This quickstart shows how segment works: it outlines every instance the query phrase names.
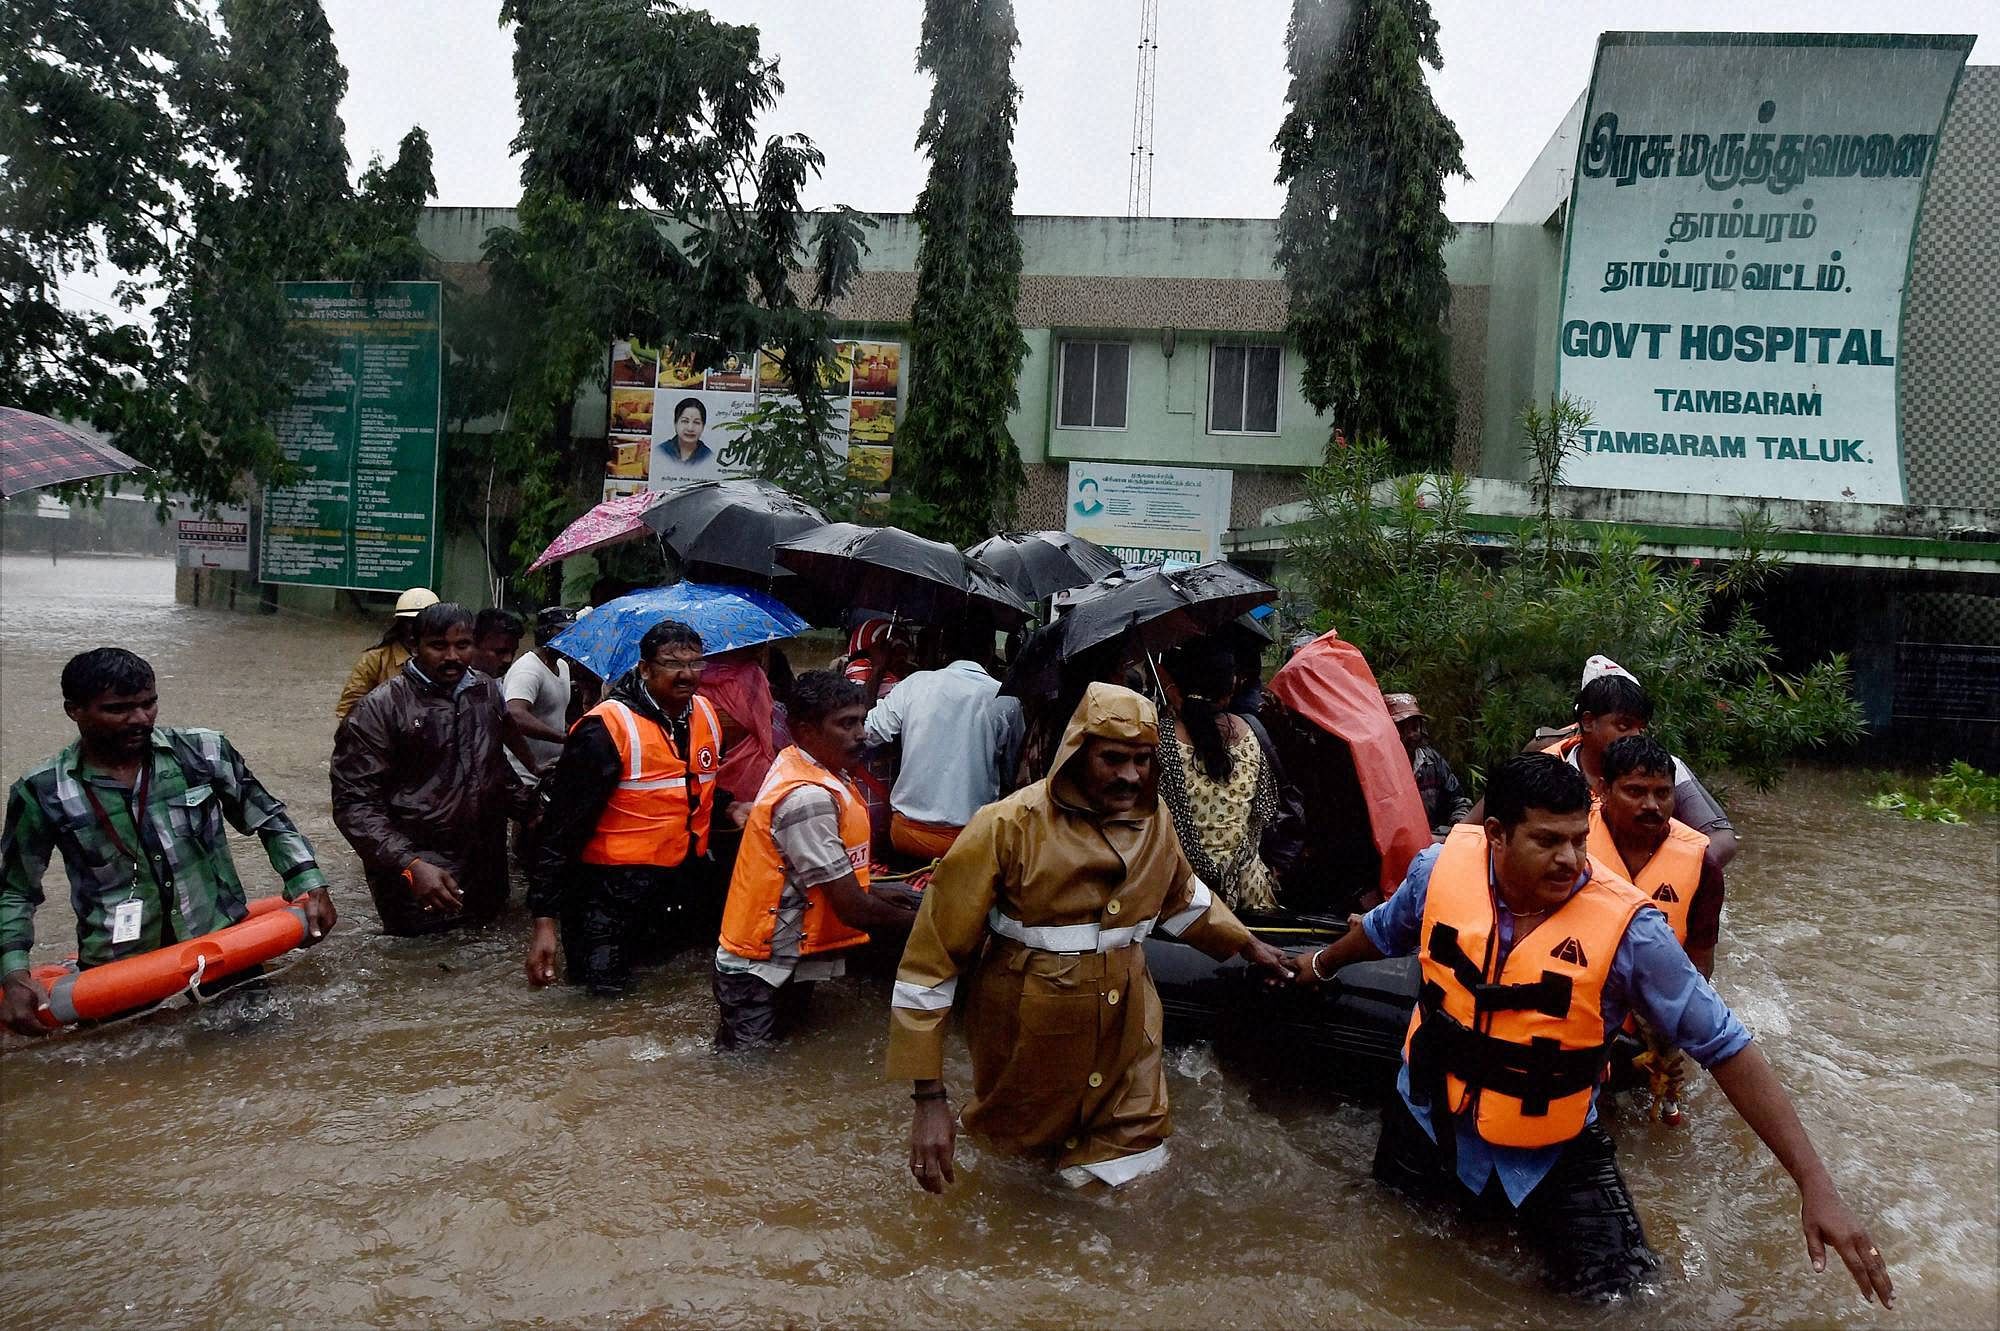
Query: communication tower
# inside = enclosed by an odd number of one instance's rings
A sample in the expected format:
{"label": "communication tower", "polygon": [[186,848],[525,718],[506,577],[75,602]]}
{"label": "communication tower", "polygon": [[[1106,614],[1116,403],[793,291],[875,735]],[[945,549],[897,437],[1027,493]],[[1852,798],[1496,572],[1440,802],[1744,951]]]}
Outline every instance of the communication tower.
{"label": "communication tower", "polygon": [[1158,47],[1157,30],[1160,0],[1140,0],[1140,26],[1128,192],[1128,217],[1150,217],[1153,181],[1155,80]]}

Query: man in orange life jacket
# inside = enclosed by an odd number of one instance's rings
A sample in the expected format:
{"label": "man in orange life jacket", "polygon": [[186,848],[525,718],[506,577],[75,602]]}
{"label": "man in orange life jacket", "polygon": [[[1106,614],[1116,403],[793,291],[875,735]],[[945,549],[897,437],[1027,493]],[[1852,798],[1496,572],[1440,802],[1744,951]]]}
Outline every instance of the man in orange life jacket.
{"label": "man in orange life jacket", "polygon": [[1675,767],[1672,755],[1653,738],[1640,732],[1615,741],[1604,749],[1588,848],[1591,856],[1637,887],[1663,913],[1697,970],[1706,978],[1711,978],[1726,885],[1722,869],[1707,854],[1709,838],[1676,818]]}
{"label": "man in orange life jacket", "polygon": [[1299,982],[1313,984],[1352,962],[1415,952],[1421,958],[1423,984],[1395,1096],[1386,1105],[1374,1167],[1376,1178],[1416,1197],[1452,1198],[1478,1213],[1512,1215],[1542,1257],[1550,1284],[1575,1296],[1624,1295],[1656,1265],[1594,1106],[1613,1031],[1634,1011],[1703,1066],[1798,1184],[1807,1250],[1817,1271],[1833,1247],[1865,1295],[1889,1305],[1893,1289],[1881,1254],[1841,1198],[1770,1066],[1745,1029],[1693,967],[1663,917],[1637,889],[1588,856],[1590,792],[1581,775],[1553,755],[1527,754],[1505,759],[1489,773],[1484,824],[1455,827],[1442,845],[1420,851],[1399,889],[1338,941],[1306,956]]}
{"label": "man in orange life jacket", "polygon": [[802,1017],[814,982],[844,974],[844,952],[885,933],[900,945],[916,916],[919,895],[897,886],[869,884],[871,826],[867,807],[847,776],[864,753],[865,687],[830,670],[804,672],[794,683],[788,715],[794,743],[777,754],[750,810],[727,897],[712,984],[720,1011],[715,1043],[725,1051],[778,1043]]}
{"label": "man in orange life jacket", "polygon": [[695,695],[702,671],[703,642],[693,627],[665,619],[641,638],[639,663],[574,727],[544,787],[546,801],[526,900],[535,923],[525,965],[529,981],[537,986],[553,982],[559,926],[571,981],[607,997],[628,988],[634,955],[690,942],[713,923],[713,887],[705,871],[711,822],[722,796],[714,783],[722,755],[719,721],[709,703]]}

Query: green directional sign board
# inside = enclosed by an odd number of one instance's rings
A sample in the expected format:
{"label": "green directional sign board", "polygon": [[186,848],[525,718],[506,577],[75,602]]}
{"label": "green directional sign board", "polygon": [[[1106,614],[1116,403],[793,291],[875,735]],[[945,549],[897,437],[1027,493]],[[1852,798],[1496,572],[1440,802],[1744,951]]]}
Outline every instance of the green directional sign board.
{"label": "green directional sign board", "polygon": [[301,468],[294,484],[267,488],[264,498],[259,576],[265,582],[389,592],[433,583],[436,551],[436,482],[440,449],[441,345],[441,286],[433,282],[400,282],[364,285],[335,282],[285,283],[295,327],[319,341],[318,363],[274,424],[287,458]]}

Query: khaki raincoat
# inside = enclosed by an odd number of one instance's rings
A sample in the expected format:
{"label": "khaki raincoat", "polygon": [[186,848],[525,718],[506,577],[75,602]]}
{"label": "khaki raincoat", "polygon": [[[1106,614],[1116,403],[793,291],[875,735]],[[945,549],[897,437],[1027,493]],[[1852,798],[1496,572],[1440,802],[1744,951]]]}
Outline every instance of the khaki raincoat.
{"label": "khaki raincoat", "polygon": [[945,1025],[961,974],[967,979],[964,1020],[973,1066],[973,1097],[964,1107],[963,1124],[1005,1150],[1056,1152],[1061,1166],[1078,1166],[1114,1185],[1160,1164],[1171,1129],[1161,1055],[1162,1009],[1138,942],[1157,929],[1221,958],[1235,954],[1250,938],[1246,929],[1194,874],[1151,788],[1130,813],[1102,816],[1085,803],[1071,767],[1091,736],[1155,746],[1158,724],[1153,704],[1129,689],[1092,683],[1067,729],[1048,777],[980,810],[943,860],[925,896],[897,973],[888,1060],[890,1078],[916,1080],[941,1077]]}

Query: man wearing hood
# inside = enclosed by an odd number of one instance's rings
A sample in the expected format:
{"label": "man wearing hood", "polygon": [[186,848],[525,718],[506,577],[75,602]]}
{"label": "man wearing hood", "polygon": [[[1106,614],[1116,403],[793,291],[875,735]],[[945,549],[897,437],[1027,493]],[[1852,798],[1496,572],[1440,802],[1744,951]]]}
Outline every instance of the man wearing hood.
{"label": "man wearing hood", "polygon": [[1253,937],[1189,867],[1169,819],[1160,816],[1152,761],[1159,736],[1154,705],[1130,689],[1094,682],[1075,711],[1047,777],[978,812],[940,864],[917,916],[895,982],[887,1075],[914,1082],[911,1169],[924,1189],[939,1193],[952,1178],[955,1129],[942,1073],[944,1024],[961,974],[966,976],[965,1026],[973,1065],[973,1094],[964,1111],[964,1125],[1002,1149],[1053,1155],[1067,1182],[1120,1184],[1162,1166],[1171,1128],[1161,1060],[1162,1009],[1139,945],[1155,928],[1220,959],[1239,954],[1277,979],[1291,976],[1286,955]]}
{"label": "man wearing hood", "polygon": [[[723,751],[720,722],[712,706],[697,694],[703,671],[703,642],[692,626],[668,619],[648,630],[640,642],[639,663],[572,730],[544,786],[545,802],[526,900],[535,923],[525,966],[531,984],[552,983],[559,930],[570,980],[600,995],[616,995],[628,988],[634,954],[693,940],[714,924],[715,891],[705,871],[711,823],[718,802],[728,803],[716,784]],[[733,819],[739,826],[748,806],[740,806]]]}

